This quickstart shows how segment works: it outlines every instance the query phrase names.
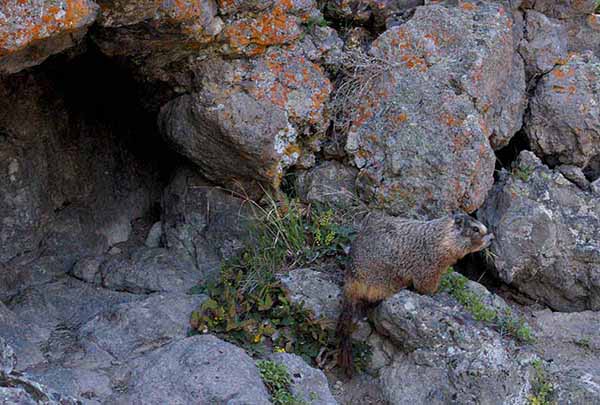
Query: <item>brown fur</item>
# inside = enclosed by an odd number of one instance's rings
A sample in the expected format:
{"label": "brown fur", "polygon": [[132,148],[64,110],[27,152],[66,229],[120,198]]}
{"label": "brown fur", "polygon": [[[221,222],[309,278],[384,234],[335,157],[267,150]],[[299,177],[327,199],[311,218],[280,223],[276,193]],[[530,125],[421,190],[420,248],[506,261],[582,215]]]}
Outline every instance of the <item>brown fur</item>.
{"label": "brown fur", "polygon": [[353,318],[357,308],[362,303],[376,303],[396,293],[404,288],[412,287],[421,294],[433,294],[437,291],[442,276],[445,270],[469,253],[481,250],[488,246],[493,237],[482,224],[467,215],[459,214],[428,221],[419,221],[399,218],[378,214],[373,214],[367,218],[352,247],[353,264],[346,278],[344,289],[342,312],[338,321],[337,334],[340,340],[338,363],[348,376],[352,375],[353,367],[351,341],[350,337],[353,329]]}

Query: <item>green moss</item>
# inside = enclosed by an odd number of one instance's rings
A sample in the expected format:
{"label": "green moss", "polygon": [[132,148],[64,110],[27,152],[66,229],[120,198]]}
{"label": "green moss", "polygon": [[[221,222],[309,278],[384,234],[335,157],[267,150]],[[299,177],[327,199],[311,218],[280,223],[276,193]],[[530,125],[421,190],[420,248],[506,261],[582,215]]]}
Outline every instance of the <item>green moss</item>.
{"label": "green moss", "polygon": [[525,167],[515,167],[512,172],[513,176],[525,182],[527,182],[529,179],[535,168],[527,166],[523,166]]}
{"label": "green moss", "polygon": [[440,290],[446,292],[456,299],[467,311],[471,313],[476,320],[485,322],[497,327],[501,334],[505,334],[511,336],[520,342],[529,344],[535,341],[533,333],[523,319],[515,317],[508,308],[504,313],[500,313],[494,308],[486,305],[479,296],[467,288],[468,279],[460,274],[454,272],[450,267],[441,279]]}
{"label": "green moss", "polygon": [[273,404],[278,405],[303,405],[307,403],[297,398],[290,392],[291,379],[285,365],[276,363],[272,361],[262,360],[257,362],[261,377],[271,394]]}

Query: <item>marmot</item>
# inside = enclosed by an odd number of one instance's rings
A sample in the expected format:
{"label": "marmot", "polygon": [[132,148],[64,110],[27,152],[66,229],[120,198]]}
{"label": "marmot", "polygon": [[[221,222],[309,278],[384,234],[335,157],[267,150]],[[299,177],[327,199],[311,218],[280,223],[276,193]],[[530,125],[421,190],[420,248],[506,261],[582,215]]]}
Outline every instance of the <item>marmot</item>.
{"label": "marmot", "polygon": [[353,365],[351,342],[350,336],[353,328],[353,318],[359,303],[373,304],[389,297],[404,288],[412,287],[421,294],[432,294],[437,291],[442,274],[452,265],[469,253],[476,252],[488,247],[493,237],[482,223],[465,214],[455,214],[428,221],[420,221],[393,217],[381,214],[371,214],[365,220],[363,226],[351,247],[351,256],[353,261],[345,280],[342,310],[337,327],[337,335],[340,340],[340,348],[338,363],[348,376],[352,377]]}

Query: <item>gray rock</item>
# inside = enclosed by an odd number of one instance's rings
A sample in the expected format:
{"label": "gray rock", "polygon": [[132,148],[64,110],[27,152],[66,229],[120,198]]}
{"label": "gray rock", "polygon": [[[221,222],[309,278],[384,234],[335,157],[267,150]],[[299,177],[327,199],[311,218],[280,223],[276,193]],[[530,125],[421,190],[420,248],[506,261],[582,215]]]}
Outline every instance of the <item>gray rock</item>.
{"label": "gray rock", "polygon": [[203,302],[206,297],[202,295],[153,294],[144,300],[117,305],[97,315],[81,327],[78,332],[78,339],[84,348],[91,346],[95,350],[103,350],[115,359],[122,361],[142,354],[167,344],[173,340],[184,338],[189,330],[189,315]]}
{"label": "gray rock", "polygon": [[558,66],[540,80],[530,101],[530,113],[525,125],[525,129],[531,145],[536,154],[551,164],[568,164],[585,167],[593,157],[600,154],[600,60],[589,53],[581,55],[572,55],[564,65]]}
{"label": "gray rock", "polygon": [[568,48],[566,28],[561,21],[550,18],[541,13],[531,10],[525,13],[526,30],[522,41],[519,47],[519,53],[523,58],[525,62],[525,67],[529,76],[536,76],[544,74],[550,71],[558,64],[566,60]]}
{"label": "gray rock", "polygon": [[309,366],[301,357],[293,354],[283,353],[275,353],[268,358],[271,360],[285,366],[292,380],[290,391],[297,399],[313,405],[333,405],[338,403],[334,398],[329,388],[327,379],[325,375],[322,371]]}
{"label": "gray rock", "polygon": [[278,186],[284,169],[295,163],[302,153],[297,136],[310,126],[324,130],[324,104],[331,90],[331,85],[320,68],[305,58],[299,49],[290,51],[273,49],[266,52],[263,56],[248,61],[238,60],[227,61],[215,58],[199,63],[194,73],[199,78],[195,86],[199,91],[181,96],[162,107],[159,120],[162,132],[176,150],[194,162],[205,177],[215,183],[233,188],[241,187],[251,194],[261,193],[257,183],[267,186]]}
{"label": "gray rock", "polygon": [[3,374],[10,374],[15,367],[16,363],[16,357],[14,351],[10,345],[6,342],[4,338],[0,337],[0,376]]}
{"label": "gray rock", "polygon": [[511,174],[503,172],[485,204],[478,213],[481,220],[487,224],[496,237],[490,248],[495,255],[494,265],[496,273],[504,282],[512,285],[531,297],[561,311],[578,311],[586,309],[600,310],[600,272],[600,247],[597,242],[600,238],[600,204],[597,196],[583,191],[567,180],[559,172],[548,169],[532,152],[522,151]]}
{"label": "gray rock", "polygon": [[145,243],[144,241],[145,246],[152,248],[156,248],[160,246],[162,235],[162,226],[161,222],[157,222],[152,225],[149,231],[146,238]]}
{"label": "gray rock", "polygon": [[293,270],[286,274],[280,276],[280,280],[289,292],[292,302],[298,303],[304,303],[305,307],[311,310],[316,316],[331,320],[333,324],[338,318],[341,308],[342,291],[339,285],[328,273],[319,272],[309,268]]}
{"label": "gray rock", "polygon": [[577,313],[558,313],[545,310],[533,313],[534,319],[539,330],[537,334],[539,348],[548,365],[547,370],[552,378],[555,390],[555,397],[558,403],[573,404],[591,404],[600,402],[600,366],[598,362],[598,356],[600,352],[600,313],[588,311]]}
{"label": "gray rock", "polygon": [[516,45],[511,28],[512,20],[511,13],[497,4],[483,3],[470,10],[440,4],[417,8],[414,15],[406,24],[388,29],[372,45],[370,53],[375,59],[372,63],[382,66],[364,73],[373,83],[369,93],[358,96],[357,110],[362,113],[355,119],[348,135],[346,149],[360,170],[357,183],[362,198],[395,214],[416,214],[420,216],[433,216],[459,208],[471,213],[480,206],[492,184],[495,159],[488,138],[498,147],[506,143],[520,127],[525,103],[525,84],[522,60],[514,52]]}
{"label": "gray rock", "polygon": [[116,404],[143,403],[148,404],[188,404],[192,403],[201,404],[270,404],[270,396],[253,361],[242,349],[218,339],[210,334],[191,337],[171,343],[129,363],[121,383],[125,390],[124,394],[115,394],[106,401]]}
{"label": "gray rock", "polygon": [[[41,350],[41,346],[44,341],[44,331],[34,324],[29,324],[21,319],[0,302],[0,340],[5,345],[0,350],[3,366],[17,371],[21,371],[38,364],[44,363],[46,360]],[[18,361],[14,364],[10,354],[13,350]],[[8,362],[4,363],[5,356],[8,356]]]}
{"label": "gray rock", "polygon": [[587,51],[591,51],[598,57],[600,57],[600,14],[593,14],[566,20],[565,24],[567,28],[568,41],[569,51],[579,53],[583,53]]}
{"label": "gray rock", "polygon": [[78,400],[65,396],[46,387],[23,376],[13,374],[0,379],[0,403],[4,404],[17,405],[75,405],[82,404]]}
{"label": "gray rock", "polygon": [[[77,44],[87,32],[87,28],[94,22],[98,9],[97,4],[89,0],[85,0],[73,5],[67,0],[59,0],[51,7],[47,7],[42,3],[23,3],[3,2],[0,6],[0,65],[0,75],[15,73],[23,69],[40,64],[51,55],[58,53]],[[77,11],[71,11],[72,7],[77,7]]]}
{"label": "gray rock", "polygon": [[582,169],[579,167],[571,165],[561,165],[555,168],[567,179],[578,186],[581,190],[588,191],[591,189],[591,185]]}
{"label": "gray rock", "polygon": [[84,258],[74,266],[72,273],[75,277],[93,284],[100,285],[110,290],[129,292],[136,294],[146,294],[156,292],[185,292],[203,280],[203,273],[195,267],[194,263],[187,257],[183,256],[164,248],[148,248],[143,246],[118,254]]}
{"label": "gray rock", "polygon": [[380,333],[389,336],[396,345],[392,364],[379,368],[380,384],[389,403],[401,404],[432,403],[436,404],[459,403],[526,403],[530,389],[530,370],[527,356],[515,350],[514,345],[480,323],[475,323],[458,308],[433,298],[404,290],[385,301],[378,307],[374,315],[374,321]]}
{"label": "gray rock", "polygon": [[249,203],[220,188],[210,184],[192,168],[180,168],[168,186],[164,191],[162,201],[162,222],[165,245],[181,258],[186,257],[208,278],[219,274],[221,262],[234,256],[243,248],[243,241],[247,234],[246,223],[252,216]]}
{"label": "gray rock", "polygon": [[305,172],[301,172],[298,176],[296,184],[298,193],[303,201],[345,206],[351,204],[357,200],[355,183],[357,171],[336,161],[326,161],[318,166]]}
{"label": "gray rock", "polygon": [[10,301],[9,307],[17,317],[28,325],[34,325],[41,328],[45,339],[58,339],[59,347],[62,342],[60,334],[64,332],[68,335],[95,315],[112,307],[116,304],[138,300],[142,297],[127,293],[111,291],[70,278],[36,287],[29,288]]}
{"label": "gray rock", "polygon": [[554,18],[560,18],[565,19],[583,15],[588,15],[593,13],[597,6],[597,2],[594,0],[523,0],[523,8],[532,8],[535,10]]}

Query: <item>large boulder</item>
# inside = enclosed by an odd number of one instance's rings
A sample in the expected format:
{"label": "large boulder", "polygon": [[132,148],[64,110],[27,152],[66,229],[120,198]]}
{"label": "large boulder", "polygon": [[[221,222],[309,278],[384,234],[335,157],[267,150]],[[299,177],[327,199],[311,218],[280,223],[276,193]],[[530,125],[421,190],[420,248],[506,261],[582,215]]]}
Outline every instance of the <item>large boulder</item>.
{"label": "large boulder", "polygon": [[580,53],[587,51],[592,51],[598,57],[600,57],[600,14],[594,14],[567,20],[565,23],[567,28],[569,51]]}
{"label": "large boulder", "polygon": [[189,257],[179,255],[164,248],[149,248],[143,246],[113,256],[109,254],[105,255],[85,257],[78,261],[71,271],[72,275],[81,280],[115,291],[124,291],[136,294],[146,294],[156,292],[184,292],[203,281],[203,274]]}
{"label": "large boulder", "polygon": [[[42,352],[41,344],[44,342],[44,334],[36,324],[31,325],[22,320],[13,312],[0,302],[0,343],[3,342],[4,346],[0,346],[0,359],[3,363],[2,368],[21,371],[35,365],[45,363],[46,360]],[[11,357],[8,347],[14,353]],[[15,362],[13,356],[19,360]]]}
{"label": "large boulder", "polygon": [[525,8],[530,8],[554,18],[567,19],[579,16],[592,14],[597,7],[597,0],[523,0],[522,5]]}
{"label": "large boulder", "polygon": [[223,189],[210,184],[194,168],[182,167],[175,174],[170,183],[163,192],[162,205],[162,227],[164,244],[171,252],[175,252],[180,260],[186,256],[200,272],[204,278],[218,275],[222,261],[234,257],[243,247],[243,241],[247,234],[247,226],[252,217],[251,203]]}
{"label": "large boulder", "polygon": [[296,182],[296,190],[303,201],[328,205],[344,206],[348,206],[357,201],[355,182],[357,173],[356,169],[342,164],[336,161],[326,161],[321,164],[307,171],[299,172]]}
{"label": "large boulder", "polygon": [[298,136],[311,126],[324,129],[324,104],[330,94],[331,86],[320,67],[312,63],[298,51],[271,49],[257,59],[227,61],[220,58],[213,58],[201,63],[195,70],[200,91],[178,97],[161,108],[159,121],[163,134],[176,150],[194,162],[205,177],[215,183],[232,187],[241,186],[250,194],[259,192],[261,183],[266,188],[279,185],[284,169],[297,162],[301,155]]}
{"label": "large boulder", "polygon": [[562,65],[557,66],[540,80],[530,101],[529,117],[526,121],[525,129],[531,145],[536,154],[550,164],[569,164],[585,167],[591,159],[600,153],[600,60],[589,52],[581,55],[574,54]]}
{"label": "large boulder", "polygon": [[560,20],[550,18],[543,14],[534,10],[530,10],[525,13],[525,18],[526,28],[523,39],[519,48],[519,53],[524,59],[526,70],[529,76],[538,76],[547,73],[553,69],[557,64],[564,63],[567,57],[568,45],[566,28]]}
{"label": "large boulder", "polygon": [[49,2],[40,2],[8,0],[0,3],[0,75],[15,73],[21,70],[41,63],[50,56],[73,46],[79,42],[86,33],[89,26],[94,22],[98,9],[97,4],[90,0],[53,0]]}
{"label": "large boulder", "polygon": [[373,65],[365,69],[363,80],[371,84],[369,94],[360,94],[355,109],[356,116],[349,131],[346,148],[360,170],[357,181],[362,198],[395,214],[437,215],[458,208],[471,212],[480,206],[492,184],[495,159],[489,140],[497,147],[504,146],[520,127],[524,108],[525,85],[523,63],[513,50],[517,45],[511,28],[513,23],[510,11],[496,3],[482,3],[466,7],[436,4],[417,8],[414,15],[406,24],[388,29],[373,43],[367,60]]}
{"label": "large boulder", "polygon": [[252,359],[241,349],[229,343],[222,341],[211,335],[203,335],[188,338],[174,342],[130,362],[125,367],[121,384],[126,390],[123,394],[117,393],[106,401],[118,404],[136,403],[155,404],[176,403],[221,404],[219,403],[270,405],[270,396]]}
{"label": "large boulder", "polygon": [[381,303],[376,310],[373,318],[378,331],[389,338],[395,344],[389,363],[379,369],[380,384],[388,402],[396,404],[414,404],[481,403],[488,404],[511,403],[526,403],[529,394],[531,370],[526,353],[519,353],[513,342],[505,339],[497,332],[475,321],[458,306],[442,297],[431,298],[404,290]]}
{"label": "large boulder", "polygon": [[600,365],[597,354],[600,350],[600,313],[589,311],[577,313],[558,313],[548,310],[533,312],[534,321],[539,329],[537,336],[539,341],[538,346],[541,350],[541,354],[548,365],[546,370],[553,382],[556,401],[561,404],[585,404],[600,403]]}
{"label": "large boulder", "polygon": [[511,173],[502,172],[484,207],[478,212],[478,216],[496,236],[490,248],[495,255],[494,268],[500,279],[554,309],[563,311],[600,310],[600,304],[600,203],[598,195],[583,191],[564,177],[560,172],[549,169],[530,151],[522,151]]}

